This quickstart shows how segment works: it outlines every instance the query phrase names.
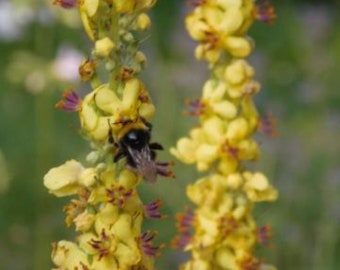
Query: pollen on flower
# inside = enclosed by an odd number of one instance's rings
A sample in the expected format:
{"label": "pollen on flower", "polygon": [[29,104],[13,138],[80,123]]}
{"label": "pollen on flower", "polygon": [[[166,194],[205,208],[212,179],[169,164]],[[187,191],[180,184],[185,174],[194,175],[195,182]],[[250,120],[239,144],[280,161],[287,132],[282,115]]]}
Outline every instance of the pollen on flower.
{"label": "pollen on flower", "polygon": [[236,230],[238,229],[239,225],[236,219],[230,215],[226,215],[221,217],[218,222],[218,230],[222,233],[220,234],[224,237],[228,236]]}
{"label": "pollen on flower", "polygon": [[63,209],[66,214],[65,222],[67,226],[70,226],[73,222],[76,217],[86,209],[87,203],[89,196],[90,195],[88,190],[85,188],[83,189],[82,189],[78,192],[79,196],[79,199],[75,199],[71,200],[69,204],[66,205]]}
{"label": "pollen on flower", "polygon": [[136,73],[136,70],[134,68],[126,66],[122,66],[124,67],[121,67],[118,77],[120,80],[125,81],[133,78]]}
{"label": "pollen on flower", "polygon": [[80,0],[54,0],[53,5],[56,5],[66,9],[70,9],[76,7],[78,5],[78,1]]}
{"label": "pollen on flower", "polygon": [[255,18],[262,22],[266,24],[270,24],[274,22],[277,16],[277,15],[273,6],[270,2],[269,0],[260,0],[259,3],[256,4],[255,9]]}
{"label": "pollen on flower", "polygon": [[258,127],[261,132],[266,135],[272,136],[274,137],[278,135],[277,129],[276,131],[275,128],[277,124],[275,119],[273,118],[271,113],[269,112],[267,112],[261,119],[259,123],[259,127]]}
{"label": "pollen on flower", "polygon": [[198,116],[203,115],[206,109],[206,105],[204,103],[201,99],[197,99],[189,100],[189,99],[185,101],[185,103],[188,107],[188,111],[186,111],[185,110],[184,115],[189,116]]}
{"label": "pollen on flower", "polygon": [[87,60],[83,61],[79,67],[79,74],[81,78],[82,81],[88,81],[92,78],[96,71],[98,64],[97,62],[89,59],[85,59]]}
{"label": "pollen on flower", "polygon": [[116,246],[115,242],[116,242],[114,235],[108,235],[105,231],[104,229],[103,229],[100,234],[98,239],[92,239],[89,241],[89,245],[98,253],[99,259],[100,260],[104,257],[109,255],[110,254],[115,251]]}
{"label": "pollen on flower", "polygon": [[182,232],[184,233],[180,233],[177,235],[175,237],[171,242],[171,247],[176,249],[185,250],[185,249],[190,243],[192,241],[193,235],[191,232]]}
{"label": "pollen on flower", "polygon": [[184,213],[178,213],[176,216],[176,226],[179,232],[187,232],[193,227],[195,220],[195,214],[193,210],[187,207]]}
{"label": "pollen on flower", "polygon": [[63,94],[63,99],[58,102],[55,106],[57,108],[65,111],[72,112],[78,111],[80,109],[81,101],[82,101],[79,95],[75,92],[73,88],[69,88],[65,90]]}
{"label": "pollen on flower", "polygon": [[163,244],[159,245],[154,247],[152,242],[154,238],[158,235],[158,232],[156,231],[152,232],[149,230],[147,231],[142,233],[140,237],[139,236],[140,241],[140,245],[143,251],[147,256],[154,257],[160,256],[160,250],[164,248],[166,246]]}
{"label": "pollen on flower", "polygon": [[207,31],[203,34],[205,34],[205,38],[203,42],[208,45],[206,49],[208,50],[212,50],[216,48],[219,42],[220,38],[216,33],[209,31]]}
{"label": "pollen on flower", "polygon": [[130,190],[126,190],[123,186],[112,186],[111,188],[107,188],[106,191],[106,195],[108,202],[116,205],[121,208],[123,208],[125,205],[127,199],[131,197],[135,194],[135,190],[131,189]]}
{"label": "pollen on flower", "polygon": [[245,270],[260,270],[261,264],[260,260],[259,260],[256,258],[249,255],[242,259],[238,262],[240,267],[240,269]]}
{"label": "pollen on flower", "polygon": [[257,229],[257,238],[259,243],[265,246],[267,246],[269,243],[269,239],[272,238],[272,230],[271,226],[267,224]]}
{"label": "pollen on flower", "polygon": [[161,200],[157,200],[148,204],[144,205],[144,210],[145,216],[150,217],[148,218],[153,218],[157,219],[166,218],[167,216],[168,215],[164,215],[159,212],[159,208],[163,205],[163,202]]}
{"label": "pollen on flower", "polygon": [[236,146],[232,146],[228,141],[222,146],[223,151],[229,155],[231,157],[235,159],[238,159],[239,151],[239,150]]}

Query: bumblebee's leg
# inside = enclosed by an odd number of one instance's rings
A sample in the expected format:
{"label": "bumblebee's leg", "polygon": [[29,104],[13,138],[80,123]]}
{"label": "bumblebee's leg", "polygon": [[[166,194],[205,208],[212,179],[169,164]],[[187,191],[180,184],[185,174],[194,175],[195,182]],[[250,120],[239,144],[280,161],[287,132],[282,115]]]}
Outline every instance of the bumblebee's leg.
{"label": "bumblebee's leg", "polygon": [[114,157],[114,159],[113,159],[115,163],[118,162],[118,161],[126,156],[126,153],[125,152],[120,150],[121,149],[118,149],[115,154]]}
{"label": "bumblebee's leg", "polygon": [[145,119],[146,118],[141,117],[140,118],[144,124],[145,124],[149,131],[153,130],[152,129],[152,124]]}
{"label": "bumblebee's leg", "polygon": [[155,151],[150,149],[150,152],[151,160],[155,161],[154,160],[156,159],[156,155],[157,155]]}
{"label": "bumblebee's leg", "polygon": [[150,149],[155,150],[164,150],[163,146],[161,144],[154,142],[155,143],[150,143],[149,146]]}
{"label": "bumblebee's leg", "polygon": [[108,120],[109,129],[108,134],[108,141],[110,144],[114,144],[114,140],[112,130],[109,119]]}

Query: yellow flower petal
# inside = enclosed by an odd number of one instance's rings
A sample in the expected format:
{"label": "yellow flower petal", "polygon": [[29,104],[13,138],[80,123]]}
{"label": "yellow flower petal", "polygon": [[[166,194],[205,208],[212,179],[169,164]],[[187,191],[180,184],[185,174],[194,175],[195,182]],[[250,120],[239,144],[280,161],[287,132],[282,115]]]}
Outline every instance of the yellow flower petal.
{"label": "yellow flower petal", "polygon": [[237,144],[238,152],[238,158],[242,160],[257,160],[259,157],[260,153],[258,145],[255,140],[251,139],[246,139],[241,141]]}
{"label": "yellow flower petal", "polygon": [[229,35],[236,32],[241,26],[243,22],[243,16],[242,12],[239,7],[235,6],[228,8],[226,12],[225,11],[220,21],[216,26],[217,29],[221,32],[226,35]]}
{"label": "yellow flower petal", "polygon": [[239,117],[230,122],[228,126],[226,134],[226,138],[231,141],[236,140],[240,140],[244,138],[248,135],[248,124],[245,118]]}
{"label": "yellow flower petal", "polygon": [[81,3],[81,5],[84,9],[86,13],[89,17],[91,17],[95,15],[98,9],[99,5],[99,0],[83,0],[79,2]]}
{"label": "yellow flower petal", "polygon": [[227,49],[233,56],[243,58],[249,55],[252,50],[253,46],[253,44],[249,41],[251,40],[241,37],[234,37],[230,36],[232,37],[227,37],[224,42],[225,45]]}
{"label": "yellow flower petal", "polygon": [[215,0],[216,4],[222,7],[226,10],[233,7],[236,8],[242,8],[240,7],[244,4],[243,2],[245,1],[241,0]]}
{"label": "yellow flower petal", "polygon": [[227,182],[227,186],[232,189],[236,189],[240,188],[244,181],[243,180],[242,176],[238,173],[232,173],[234,174],[229,174],[226,180]]}
{"label": "yellow flower petal", "polygon": [[91,229],[95,219],[95,215],[91,214],[86,210],[80,214],[73,220],[76,228],[76,231],[85,232]]}
{"label": "yellow flower petal", "polygon": [[84,170],[84,168],[79,161],[71,160],[58,167],[52,168],[48,172],[44,177],[44,184],[49,190],[49,191],[57,196],[66,196],[76,194],[78,189],[80,186],[78,182],[80,176]]}
{"label": "yellow flower petal", "polygon": [[219,151],[219,145],[204,144],[200,144],[196,150],[196,159],[200,162],[209,163],[207,164],[211,163],[217,159]]}
{"label": "yellow flower petal", "polygon": [[206,33],[210,30],[208,25],[199,18],[195,13],[192,13],[188,15],[185,20],[186,26],[190,36],[194,39],[197,40],[204,40],[206,37]]}
{"label": "yellow flower petal", "polygon": [[232,63],[233,64],[228,65],[226,69],[225,68],[225,72],[224,76],[227,81],[232,84],[239,84],[243,82],[244,82],[244,80],[248,78],[248,77],[246,73],[247,64],[246,63],[244,60],[237,60]]}
{"label": "yellow flower petal", "polygon": [[89,18],[85,7],[82,1],[79,2],[81,3],[79,6],[80,16],[85,30],[88,35],[93,42],[95,39],[95,34],[94,36],[95,29],[93,28],[95,28],[92,24]]}
{"label": "yellow flower petal", "polygon": [[134,239],[137,235],[135,234],[137,233],[132,231],[132,220],[131,215],[127,214],[120,214],[118,218],[114,224],[111,230],[111,231],[115,236],[124,241],[127,241],[127,243],[129,239]]}
{"label": "yellow flower petal", "polygon": [[84,170],[83,170],[80,176],[79,177],[79,183],[84,186],[89,187],[93,185],[96,181],[97,174],[96,173],[96,169],[94,168],[88,168]]}
{"label": "yellow flower petal", "polygon": [[93,239],[97,239],[97,236],[93,233],[83,233],[77,237],[77,242],[79,243],[79,247],[85,252],[90,255],[93,255],[97,253],[97,250],[93,248],[94,247],[90,244]]}
{"label": "yellow flower petal", "polygon": [[82,251],[77,245],[71,242],[67,241],[59,241],[58,243],[53,246],[52,257],[53,262],[62,269],[76,269],[84,267],[84,266],[89,267],[89,264],[87,260],[87,254]]}
{"label": "yellow flower petal", "polygon": [[192,269],[199,270],[213,270],[213,268],[211,266],[210,262],[207,261],[203,259],[194,259],[196,260],[191,260],[182,265],[180,269],[183,270],[194,270]]}
{"label": "yellow flower petal", "polygon": [[87,131],[89,131],[93,130],[96,126],[98,119],[96,112],[93,107],[90,103],[92,100],[93,96],[92,92],[85,97],[85,98],[82,104],[81,109],[79,113],[80,118],[82,127]]}
{"label": "yellow flower petal", "polygon": [[95,89],[95,102],[98,107],[105,112],[112,114],[116,114],[119,112],[120,108],[122,105],[121,101],[114,92],[107,84],[103,84]]}
{"label": "yellow flower petal", "polygon": [[118,261],[120,268],[118,269],[127,269],[125,270],[131,269],[131,266],[137,264],[141,259],[141,254],[138,248],[134,246],[128,246],[122,243],[121,243],[117,245],[117,249],[115,252],[116,257]]}
{"label": "yellow flower petal", "polygon": [[113,117],[101,116],[97,118],[98,119],[96,127],[90,132],[91,136],[94,140],[101,141],[108,141],[108,137],[109,131],[112,126],[111,124],[115,122],[114,121]]}
{"label": "yellow flower petal", "polygon": [[96,215],[95,224],[95,229],[98,235],[99,234],[101,233],[103,229],[107,232],[111,230],[113,224],[118,220],[119,216],[119,210],[117,206],[110,204],[105,204],[98,214]]}
{"label": "yellow flower petal", "polygon": [[126,112],[134,111],[139,97],[142,85],[139,79],[134,78],[127,81],[125,83],[123,95],[122,104],[122,109]]}
{"label": "yellow flower petal", "polygon": [[136,6],[136,0],[113,0],[113,2],[116,8],[116,12],[119,13],[131,13],[134,9],[135,4]]}
{"label": "yellow flower petal", "polygon": [[130,170],[126,169],[125,169],[120,172],[118,179],[119,184],[125,188],[127,190],[133,189],[139,181],[139,179],[138,175]]}
{"label": "yellow flower petal", "polygon": [[232,251],[230,249],[226,248],[221,248],[217,250],[216,255],[216,261],[220,268],[221,267],[223,269],[239,269],[238,265],[237,264],[236,258]]}
{"label": "yellow flower petal", "polygon": [[180,160],[185,163],[191,164],[195,162],[196,158],[195,154],[196,146],[193,142],[193,141],[188,138],[182,138],[178,140],[176,148],[170,148],[170,153]]}
{"label": "yellow flower petal", "polygon": [[239,164],[235,158],[227,157],[222,157],[220,162],[218,165],[218,170],[223,174],[227,175],[236,171],[238,167]]}
{"label": "yellow flower petal", "polygon": [[225,123],[223,120],[216,116],[212,116],[204,121],[202,128],[205,133],[209,143],[219,143],[223,140],[223,136],[225,132]]}
{"label": "yellow flower petal", "polygon": [[155,111],[155,106],[151,103],[142,103],[138,109],[138,111],[141,117],[142,117],[148,121],[150,121],[154,115]]}
{"label": "yellow flower petal", "polygon": [[114,270],[119,269],[124,269],[118,266],[116,258],[113,256],[105,256],[105,257],[98,259],[97,258],[93,260],[93,263],[91,264],[91,268],[88,269],[110,269]]}
{"label": "yellow flower petal", "polygon": [[250,200],[257,202],[258,201],[269,201],[276,200],[278,196],[277,190],[272,187],[269,183],[267,178],[261,173],[258,172],[253,174],[248,173],[244,174],[244,175],[247,180],[245,187],[248,196]]}
{"label": "yellow flower petal", "polygon": [[235,105],[229,101],[225,100],[211,105],[214,111],[215,112],[220,116],[226,119],[231,119],[235,117],[237,113],[237,109]]}

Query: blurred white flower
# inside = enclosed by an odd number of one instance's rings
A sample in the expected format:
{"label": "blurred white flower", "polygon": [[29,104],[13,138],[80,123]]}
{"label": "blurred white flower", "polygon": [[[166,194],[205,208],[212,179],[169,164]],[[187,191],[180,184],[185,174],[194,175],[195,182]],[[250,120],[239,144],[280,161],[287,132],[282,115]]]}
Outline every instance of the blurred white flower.
{"label": "blurred white flower", "polygon": [[8,41],[11,41],[19,38],[24,29],[34,18],[34,10],[28,6],[20,5],[16,5],[9,1],[0,0],[0,39]]}
{"label": "blurred white flower", "polygon": [[81,53],[81,52],[69,46],[65,45],[63,45],[58,51],[56,59],[52,65],[52,72],[55,77],[60,80],[67,81],[77,81],[79,78],[79,71],[78,73],[79,66],[84,57]]}

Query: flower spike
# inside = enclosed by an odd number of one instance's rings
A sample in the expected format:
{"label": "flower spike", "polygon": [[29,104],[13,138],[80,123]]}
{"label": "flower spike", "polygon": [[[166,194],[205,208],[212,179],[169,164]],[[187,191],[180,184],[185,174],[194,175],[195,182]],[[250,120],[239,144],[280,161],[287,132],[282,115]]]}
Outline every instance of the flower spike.
{"label": "flower spike", "polygon": [[57,108],[67,111],[77,112],[79,117],[81,132],[93,149],[87,156],[88,168],[76,160],[71,160],[49,171],[44,178],[44,183],[50,192],[58,197],[67,196],[76,196],[64,208],[67,226],[74,224],[77,235],[74,242],[62,240],[53,245],[52,259],[56,269],[112,269],[153,270],[155,261],[164,245],[154,246],[152,241],[158,233],[147,231],[141,234],[143,222],[146,218],[160,219],[166,217],[160,213],[161,201],[157,200],[145,205],[138,194],[138,187],[143,181],[156,182],[157,176],[174,177],[168,166],[174,163],[158,161],[156,151],[164,149],[160,144],[151,141],[152,121],[155,109],[147,89],[139,75],[146,66],[146,56],[138,49],[143,39],[139,33],[148,30],[152,21],[146,13],[155,4],[156,0],[54,0],[54,4],[67,9],[77,8],[85,31],[93,43],[89,58],[80,63],[78,72],[82,83],[86,82],[90,90],[81,98],[72,87],[63,93],[63,99],[56,104]]}
{"label": "flower spike", "polygon": [[172,242],[172,246],[191,253],[190,259],[182,265],[181,269],[229,269],[247,270],[276,269],[265,264],[253,254],[256,244],[264,242],[270,234],[267,227],[258,230],[252,211],[256,203],[263,201],[271,201],[277,199],[277,192],[262,172],[253,172],[248,169],[248,164],[257,160],[260,156],[260,150],[254,136],[259,129],[269,133],[274,133],[273,126],[275,122],[268,117],[261,121],[253,100],[255,95],[260,91],[260,84],[256,81],[254,68],[245,59],[254,49],[253,43],[248,36],[248,30],[256,18],[270,24],[277,15],[267,0],[255,6],[255,0],[230,1],[226,0],[197,0],[190,3],[193,9],[185,18],[186,26],[190,36],[198,42],[195,51],[195,58],[207,61],[210,73],[209,79],[204,83],[201,98],[187,102],[189,109],[186,115],[197,116],[198,122],[188,135],[179,139],[176,146],[170,150],[181,162],[188,164],[195,164],[198,171],[205,175],[187,186],[186,194],[195,207],[176,216],[177,235]]}

